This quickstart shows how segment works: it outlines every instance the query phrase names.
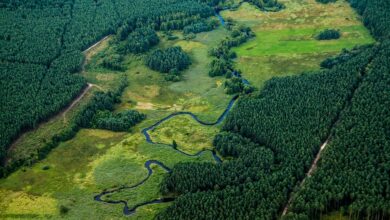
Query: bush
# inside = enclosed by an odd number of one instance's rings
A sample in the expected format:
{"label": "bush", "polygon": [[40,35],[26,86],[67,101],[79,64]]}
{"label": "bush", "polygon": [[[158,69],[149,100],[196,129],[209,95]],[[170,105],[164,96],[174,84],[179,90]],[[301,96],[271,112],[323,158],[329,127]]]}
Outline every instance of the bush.
{"label": "bush", "polygon": [[330,29],[325,29],[325,30],[318,34],[316,37],[317,40],[326,40],[339,39],[341,36],[340,32],[338,30]]}
{"label": "bush", "polygon": [[115,114],[109,111],[105,110],[106,111],[98,111],[95,115],[92,121],[92,128],[106,129],[114,131],[127,131],[132,127],[146,118],[146,115],[134,110],[128,110]]}

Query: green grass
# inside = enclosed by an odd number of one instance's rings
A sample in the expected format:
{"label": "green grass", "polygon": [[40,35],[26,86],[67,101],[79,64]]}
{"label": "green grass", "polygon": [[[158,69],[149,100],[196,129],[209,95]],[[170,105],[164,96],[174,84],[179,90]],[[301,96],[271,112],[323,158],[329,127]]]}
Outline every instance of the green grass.
{"label": "green grass", "polygon": [[325,28],[308,28],[294,29],[272,30],[265,30],[256,32],[256,38],[246,43],[235,49],[235,50],[239,56],[258,56],[302,54],[309,53],[315,53],[338,52],[344,48],[349,49],[360,44],[367,44],[373,42],[367,30],[364,26],[358,25],[353,26],[346,26],[340,27],[340,31],[342,34],[342,38],[335,40],[328,40],[320,41],[315,39],[315,37],[319,32]]}
{"label": "green grass", "polygon": [[[124,218],[121,205],[111,205],[95,202],[93,196],[105,189],[113,188],[123,185],[132,185],[144,179],[147,174],[147,170],[143,164],[148,160],[158,160],[171,167],[180,162],[192,161],[197,162],[214,161],[210,151],[198,157],[189,157],[177,152],[168,146],[147,144],[141,130],[173,112],[178,111],[192,111],[204,120],[211,121],[216,120],[226,107],[231,97],[223,92],[223,84],[224,78],[209,78],[208,73],[210,59],[207,55],[208,49],[226,36],[226,32],[222,27],[214,32],[198,34],[197,38],[191,41],[176,40],[172,41],[162,40],[158,47],[165,47],[180,45],[191,56],[193,63],[183,74],[183,81],[175,83],[165,81],[163,75],[147,68],[143,62],[143,55],[138,56],[130,55],[126,57],[125,62],[128,70],[122,73],[110,71],[99,66],[100,59],[107,54],[112,53],[112,49],[106,43],[99,47],[101,52],[95,51],[95,56],[88,58],[90,63],[83,74],[89,82],[98,85],[94,90],[107,90],[113,88],[118,82],[120,75],[125,73],[128,77],[129,85],[122,96],[122,103],[115,107],[117,112],[127,109],[136,109],[147,114],[147,119],[138,125],[129,133],[118,133],[100,130],[82,129],[72,140],[62,143],[49,154],[47,158],[29,167],[21,169],[4,179],[0,180],[0,218],[22,218],[27,217],[81,219],[88,219]],[[124,199],[129,201],[129,205],[154,199],[160,197],[159,190],[159,184],[166,173],[160,168],[153,166],[154,173],[144,185],[131,190],[115,193],[111,196]],[[32,134],[23,145],[39,143],[43,141],[43,137],[49,136],[62,126],[63,118],[36,131],[44,136]],[[209,141],[217,130],[215,127],[203,134],[203,128],[191,120],[183,120],[180,126],[184,126],[192,131],[192,125],[202,137],[198,142]],[[150,219],[161,209],[167,206],[167,203],[142,207],[136,211],[135,218]],[[69,208],[69,212],[61,216],[59,209],[61,205]],[[183,135],[173,123],[171,128],[175,131],[174,137]],[[49,167],[48,171],[42,168]]]}
{"label": "green grass", "polygon": [[156,128],[149,132],[153,141],[160,143],[172,144],[173,140],[175,140],[177,144],[179,149],[187,153],[194,154],[202,150],[212,148],[212,143],[213,137],[219,132],[219,128],[215,126],[204,126],[195,121],[192,117],[188,116],[178,116],[168,121],[165,121]]}
{"label": "green grass", "polygon": [[[243,76],[247,78],[255,86],[261,88],[267,80],[273,77],[287,76],[318,69],[321,61],[327,57],[338,54],[344,48],[349,49],[357,45],[373,43],[374,41],[367,30],[360,21],[360,17],[356,13],[346,2],[339,1],[333,4],[322,4],[318,3],[314,0],[297,0],[281,1],[286,5],[286,9],[275,13],[270,13],[262,12],[251,5],[244,3],[237,11],[225,11],[221,14],[227,18],[231,18],[240,24],[250,26],[257,37],[238,47],[233,49],[238,55],[235,66],[243,71]],[[327,28],[339,29],[342,34],[341,38],[337,40],[321,41],[316,40],[315,35]]]}

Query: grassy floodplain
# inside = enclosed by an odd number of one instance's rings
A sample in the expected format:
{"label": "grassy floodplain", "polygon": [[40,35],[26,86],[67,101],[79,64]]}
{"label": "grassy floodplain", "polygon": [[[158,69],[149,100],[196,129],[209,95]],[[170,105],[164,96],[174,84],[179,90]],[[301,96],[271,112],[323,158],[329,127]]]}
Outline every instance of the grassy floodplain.
{"label": "grassy floodplain", "polygon": [[[261,12],[253,6],[244,2],[239,9],[234,11],[225,11],[221,14],[226,18],[230,18],[244,25],[250,26],[256,34],[256,38],[234,49],[238,55],[236,66],[243,71],[245,77],[256,86],[260,87],[269,79],[275,76],[283,76],[295,74],[305,71],[318,69],[321,61],[325,58],[337,54],[344,48],[349,49],[355,46],[374,42],[368,31],[363,25],[359,15],[344,1],[339,1],[329,4],[322,4],[318,3],[314,0],[280,0],[287,8],[278,12]],[[314,38],[317,34],[326,28],[339,29],[342,34],[341,38],[336,40],[319,41]]]}
{"label": "grassy floodplain", "polygon": [[[104,190],[124,185],[131,185],[141,181],[148,174],[144,164],[147,160],[158,160],[170,167],[179,162],[192,161],[213,161],[212,155],[208,152],[198,157],[189,157],[176,152],[170,146],[148,144],[141,133],[142,129],[153,124],[160,119],[176,111],[191,111],[204,121],[215,121],[224,110],[232,97],[224,94],[223,77],[211,78],[208,75],[209,62],[208,49],[228,35],[222,27],[210,32],[198,34],[194,40],[189,41],[179,40],[169,41],[161,36],[161,43],[157,46],[162,48],[179,45],[190,55],[193,63],[183,74],[183,80],[175,83],[165,81],[162,74],[152,71],[145,66],[143,60],[144,55],[129,55],[125,60],[126,72],[114,72],[100,67],[101,58],[113,52],[108,40],[86,54],[88,62],[81,74],[91,83],[95,85],[91,91],[108,90],[115,87],[121,75],[125,74],[130,82],[122,97],[122,103],[115,107],[117,112],[127,109],[136,109],[147,114],[148,118],[128,133],[91,129],[83,129],[71,140],[63,143],[51,152],[47,158],[29,167],[22,168],[5,179],[0,180],[0,218],[5,219],[38,217],[42,218],[93,219],[125,218],[122,213],[123,205],[111,205],[95,202],[92,197]],[[173,131],[181,150],[191,153],[211,146],[211,140],[219,127],[201,127],[190,117],[178,117],[161,125],[158,129]],[[121,191],[108,195],[110,199],[126,199],[130,206],[146,201],[159,198],[159,185],[166,172],[159,167],[152,164],[153,174],[145,184],[133,189]],[[152,219],[155,213],[170,204],[157,204],[139,208],[133,218],[139,219]],[[52,135],[48,131],[55,131],[57,124],[63,126],[64,118],[60,116],[27,135]],[[18,145],[19,150],[28,145],[32,150],[43,141],[44,136],[39,136],[35,139],[25,138]],[[156,138],[166,139],[171,144],[170,137],[159,134]],[[199,142],[207,141],[207,146],[198,146]],[[67,114],[67,118],[71,116],[80,106]],[[65,206],[67,210],[65,214],[60,212]],[[79,105],[88,101],[87,96]],[[181,33],[173,33],[181,38]],[[199,139],[188,138],[188,135]],[[176,123],[180,123],[180,129]]]}

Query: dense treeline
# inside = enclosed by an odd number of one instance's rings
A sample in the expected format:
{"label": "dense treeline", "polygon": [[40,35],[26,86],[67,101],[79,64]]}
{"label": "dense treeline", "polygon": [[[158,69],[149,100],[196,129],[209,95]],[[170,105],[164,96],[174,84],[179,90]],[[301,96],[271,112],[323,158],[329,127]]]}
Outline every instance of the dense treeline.
{"label": "dense treeline", "polygon": [[374,219],[390,219],[390,163],[390,112],[389,108],[390,102],[390,43],[384,43],[376,54],[375,58],[368,68],[364,80],[352,99],[351,104],[343,113],[340,121],[337,125],[332,139],[327,149],[324,153],[316,171],[313,176],[306,181],[304,186],[294,197],[291,216],[304,216],[308,219],[316,219],[323,213],[334,210],[341,210],[343,214],[355,219],[363,218]]}
{"label": "dense treeline", "polygon": [[[153,36],[145,42],[144,35],[149,35],[142,32],[142,37],[129,34],[138,28],[148,27],[140,30],[164,30],[181,29],[194,23],[199,19],[203,19],[214,14],[213,6],[218,4],[221,0],[136,0],[132,1],[122,0],[109,1],[95,0],[46,0],[38,1],[20,0],[16,1],[6,0],[0,3],[0,12],[2,16],[0,20],[0,58],[1,66],[0,70],[1,84],[0,93],[2,97],[0,123],[1,128],[0,153],[0,160],[6,156],[6,149],[10,144],[21,132],[35,127],[41,121],[46,119],[63,108],[86,86],[85,80],[75,74],[70,74],[80,70],[84,59],[81,51],[87,48],[108,34],[113,34],[120,27],[119,35],[131,45],[130,49],[141,50],[154,44],[156,40],[154,33],[149,33]],[[115,70],[121,70],[121,57],[114,56],[105,59],[104,66]]]}
{"label": "dense treeline", "polygon": [[[312,177],[307,179],[303,187],[294,195],[290,213],[285,217],[293,219],[317,219],[324,213],[336,210],[353,219],[390,219],[389,205],[390,195],[390,170],[389,163],[390,159],[389,122],[390,114],[388,106],[390,102],[389,92],[390,84],[390,43],[388,39],[390,35],[390,17],[386,15],[390,8],[390,2],[375,0],[371,1],[357,0],[350,0],[351,4],[363,15],[364,21],[377,39],[382,40],[377,47],[375,57],[365,71],[366,75],[347,108],[341,115],[340,122],[336,124],[330,143],[323,155],[315,172]],[[357,48],[359,49],[346,52],[339,56],[327,61],[327,67],[331,68],[334,63],[341,63],[356,55],[357,50],[362,50],[366,48]]]}
{"label": "dense treeline", "polygon": [[337,55],[332,57],[327,58],[321,62],[320,66],[323,68],[327,68],[329,69],[338,64],[344,63],[345,62],[356,56],[362,52],[364,50],[365,50],[373,45],[364,45],[362,46],[357,46],[349,50],[343,49],[340,54]]}
{"label": "dense treeline", "polygon": [[90,127],[94,128],[105,129],[115,131],[129,131],[129,129],[146,118],[146,115],[134,110],[128,110],[121,112],[117,113],[113,113],[110,111],[104,110],[106,111],[98,111],[95,115],[92,121],[92,126]]}
{"label": "dense treeline", "polygon": [[[43,158],[54,148],[59,144],[59,142],[68,140],[74,137],[81,127],[88,128],[94,127],[93,121],[96,117],[94,116],[100,111],[111,111],[114,109],[114,105],[120,102],[120,98],[123,91],[127,85],[127,80],[125,77],[116,90],[107,92],[96,92],[88,104],[81,109],[79,113],[75,115],[75,118],[70,121],[66,128],[59,133],[54,135],[50,140],[45,141],[44,145],[31,154],[28,158],[20,159],[17,161],[12,161],[5,167],[0,167],[0,177],[6,176],[17,168],[24,165],[30,165]],[[124,122],[129,122],[129,125],[118,124],[118,126],[104,127],[101,128],[116,130],[125,126],[133,126],[144,118],[143,114],[131,113],[124,113],[120,119]],[[128,118],[124,117],[128,116]]]}
{"label": "dense treeline", "polygon": [[218,26],[218,21],[214,20],[210,21],[205,20],[201,20],[201,21],[188,25],[183,28],[183,32],[184,34],[188,34],[193,33],[193,34],[210,31],[213,29]]}
{"label": "dense treeline", "polygon": [[317,2],[325,4],[329,3],[333,3],[337,1],[338,0],[316,0]]}
{"label": "dense treeline", "polygon": [[127,39],[118,46],[118,50],[121,54],[132,53],[139,53],[144,52],[148,50],[153,46],[158,44],[159,40],[159,39],[156,33],[153,29],[149,28],[137,28],[132,32],[128,35]]}
{"label": "dense treeline", "polygon": [[390,1],[376,0],[348,0],[352,7],[356,8],[356,9],[363,17],[363,21],[366,27],[370,29],[372,34],[378,39],[390,39],[390,18],[389,14],[390,6]]}
{"label": "dense treeline", "polygon": [[164,73],[169,73],[165,78],[168,80],[177,81],[179,80],[180,72],[188,67],[191,63],[190,57],[181,49],[182,48],[177,46],[175,47],[170,47],[164,50],[158,49],[154,51],[146,57],[145,62],[148,67],[156,71]]}
{"label": "dense treeline", "polygon": [[316,36],[317,41],[318,40],[326,40],[339,39],[341,36],[340,32],[338,30],[330,29],[326,29],[322,31]]}
{"label": "dense treeline", "polygon": [[208,53],[214,58],[210,64],[209,76],[213,77],[218,76],[224,76],[228,78],[225,83],[225,90],[227,94],[232,94],[244,92],[244,93],[248,94],[254,91],[254,87],[251,86],[244,83],[240,77],[237,77],[241,74],[239,70],[234,70],[233,67],[232,59],[236,58],[236,53],[230,50],[232,47],[237,46],[245,42],[249,39],[255,36],[249,27],[239,26],[232,23],[227,23],[227,28],[231,35],[219,43],[219,45],[211,49]]}
{"label": "dense treeline", "polygon": [[243,0],[245,1],[256,6],[257,7],[261,10],[266,11],[272,11],[274,12],[279,11],[285,8],[285,6],[281,3],[277,1],[279,0]]}
{"label": "dense treeline", "polygon": [[227,118],[223,128],[227,132],[216,137],[214,144],[219,153],[226,158],[233,158],[219,165],[191,163],[174,167],[173,172],[167,176],[161,187],[162,193],[167,194],[171,193],[180,195],[173,205],[161,214],[158,218],[167,219],[185,219],[191,216],[200,219],[242,219],[246,218],[275,219],[287,201],[289,193],[304,176],[321,144],[326,140],[334,123],[360,81],[361,75],[368,63],[366,58],[372,56],[373,52],[369,48],[346,62],[331,69],[284,78],[276,78],[267,82],[261,93],[241,98]]}

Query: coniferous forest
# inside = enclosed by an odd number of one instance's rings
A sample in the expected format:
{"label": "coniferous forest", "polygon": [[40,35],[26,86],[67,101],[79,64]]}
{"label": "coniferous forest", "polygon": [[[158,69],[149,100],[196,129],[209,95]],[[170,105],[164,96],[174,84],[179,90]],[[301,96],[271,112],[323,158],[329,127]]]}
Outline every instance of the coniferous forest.
{"label": "coniferous forest", "polygon": [[[204,219],[277,219],[287,204],[291,193],[293,198],[287,214],[283,217],[287,219],[318,219],[322,214],[341,209],[345,215],[355,218],[386,219],[390,217],[390,186],[389,114],[390,62],[388,37],[390,20],[385,14],[390,10],[390,3],[383,1],[349,1],[363,16],[364,22],[378,40],[379,44],[343,52],[340,56],[324,61],[323,66],[329,68],[313,73],[304,73],[299,76],[270,79],[260,92],[240,99],[224,125],[224,132],[215,137],[214,146],[221,155],[229,159],[221,165],[217,164],[188,163],[175,166],[172,173],[167,176],[161,186],[161,192],[167,195],[174,194],[180,195],[173,205],[158,215],[158,219],[184,219],[189,218]],[[298,187],[305,176],[321,145],[327,141],[329,145],[318,165],[317,170],[302,186]]]}
{"label": "coniferous forest", "polygon": [[[117,1],[73,0],[58,1],[54,0],[34,1],[23,0],[19,1],[8,0],[0,2],[0,9],[3,18],[0,22],[1,31],[0,40],[1,84],[0,88],[2,97],[1,102],[0,128],[1,132],[0,145],[0,158],[5,158],[6,150],[14,139],[22,132],[34,128],[42,121],[64,108],[86,85],[86,81],[75,73],[80,69],[83,62],[83,56],[81,52],[108,34],[118,33],[124,42],[122,51],[135,52],[144,51],[158,41],[151,29],[160,30],[173,30],[180,29],[200,19],[213,15],[214,11],[211,6],[220,1],[198,0],[189,0],[181,1],[175,0]],[[115,63],[118,58],[105,61],[107,67],[115,69],[122,69]],[[146,39],[140,38],[140,34],[150,36]]]}
{"label": "coniferous forest", "polygon": [[[108,35],[112,37],[104,50],[91,60],[101,80],[115,78],[115,89],[104,89],[99,87],[80,108],[64,130],[45,141],[28,162],[20,160],[8,167],[0,166],[0,177],[5,177],[20,167],[25,166],[0,184],[1,209],[19,207],[30,202],[47,202],[58,214],[4,214],[0,211],[0,217],[68,217],[81,204],[89,208],[100,208],[90,216],[117,218],[113,213],[123,209],[123,215],[137,214],[136,218],[175,219],[261,219],[321,220],[334,213],[347,219],[390,219],[390,0],[346,0],[361,17],[362,22],[374,39],[371,43],[339,50],[316,64],[316,69],[268,79],[261,85],[253,85],[245,76],[254,77],[238,68],[240,50],[234,49],[272,32],[266,29],[259,32],[250,20],[248,26],[230,19],[223,20],[221,11],[230,9],[232,13],[245,3],[245,7],[265,13],[276,13],[286,9],[285,1],[269,0],[111,0],[2,0],[0,4],[0,96],[0,161],[6,161],[8,151],[13,142],[25,132],[35,128],[68,107],[74,99],[94,83],[80,74],[88,58],[83,52]],[[326,44],[348,39],[352,34],[340,30],[317,27],[310,35],[310,42]],[[55,155],[68,159],[61,167],[53,165],[58,158],[42,161],[43,167],[37,168],[29,164],[49,157],[53,149],[68,140]],[[35,191],[50,176],[56,177],[53,186]],[[77,174],[64,174],[66,181],[53,174],[62,167]],[[338,4],[339,0],[316,0],[316,5]],[[189,88],[193,78],[199,79],[194,92]],[[67,148],[73,148],[77,154],[59,154]],[[16,203],[14,192],[27,192]],[[200,147],[186,145],[195,142],[209,145]],[[248,54],[256,50],[256,46],[244,48]],[[270,55],[265,62],[275,61],[278,56]],[[139,207],[151,204],[157,205],[149,209]],[[161,155],[172,157],[160,162]],[[84,133],[74,138],[82,128]],[[66,194],[56,193],[65,188]],[[78,186],[69,188],[69,182]],[[181,128],[175,130],[173,123]]]}

